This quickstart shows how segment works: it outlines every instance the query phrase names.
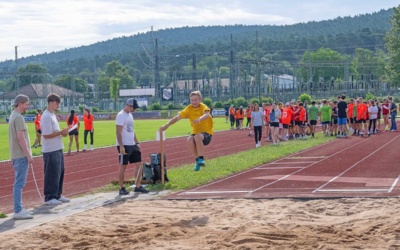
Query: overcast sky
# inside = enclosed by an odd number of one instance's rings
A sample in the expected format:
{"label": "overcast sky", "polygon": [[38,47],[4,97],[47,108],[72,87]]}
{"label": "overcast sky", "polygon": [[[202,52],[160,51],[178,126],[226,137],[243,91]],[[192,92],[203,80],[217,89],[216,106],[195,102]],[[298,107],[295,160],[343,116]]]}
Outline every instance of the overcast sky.
{"label": "overcast sky", "polygon": [[18,57],[22,57],[87,45],[124,35],[128,36],[141,32],[149,31],[153,25],[154,30],[167,28],[187,26],[244,24],[249,25],[257,24],[264,25],[284,25],[302,22],[326,20],[341,16],[351,16],[373,12],[398,6],[399,0],[271,0],[200,0],[196,1],[186,0],[78,0],[0,0],[0,61],[15,58],[14,47],[18,46]]}

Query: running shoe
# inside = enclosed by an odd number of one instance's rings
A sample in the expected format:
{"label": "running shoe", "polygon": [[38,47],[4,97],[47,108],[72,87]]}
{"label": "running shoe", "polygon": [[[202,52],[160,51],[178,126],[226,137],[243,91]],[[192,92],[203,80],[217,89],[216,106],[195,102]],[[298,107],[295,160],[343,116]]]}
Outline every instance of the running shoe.
{"label": "running shoe", "polygon": [[142,186],[139,187],[135,187],[134,190],[134,192],[146,193],[150,192],[147,190]]}
{"label": "running shoe", "polygon": [[125,187],[121,188],[119,191],[119,195],[129,195],[129,191],[126,190]]}

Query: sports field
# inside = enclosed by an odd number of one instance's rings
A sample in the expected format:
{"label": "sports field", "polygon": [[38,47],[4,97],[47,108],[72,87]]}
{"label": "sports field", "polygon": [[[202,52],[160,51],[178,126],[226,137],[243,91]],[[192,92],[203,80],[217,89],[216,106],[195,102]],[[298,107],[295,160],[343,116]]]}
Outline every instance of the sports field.
{"label": "sports field", "polygon": [[[94,135],[94,147],[97,148],[115,145],[116,140],[115,127],[115,120],[103,120],[101,121],[95,121],[94,126],[95,130]],[[156,131],[169,120],[165,119],[140,120],[136,119],[135,122],[135,131],[137,134],[138,141],[144,141],[155,140],[156,136]],[[0,124],[0,148],[0,161],[9,160],[10,158],[8,147],[8,124]],[[188,120],[181,120],[166,130],[166,137],[173,137],[186,135],[190,133],[190,126]],[[219,131],[228,129],[229,127],[225,122],[225,118],[214,118],[214,131]],[[36,138],[34,124],[32,123],[27,123],[30,137],[31,145],[32,146]],[[83,132],[84,130],[83,121],[81,121],[80,133],[79,136],[80,150],[83,150]],[[64,152],[68,151],[69,137],[63,138],[64,146]],[[36,148],[32,148],[32,152],[35,157],[41,154],[41,147]],[[67,124],[63,121],[59,121],[60,128],[65,128]],[[76,150],[75,142],[73,142],[72,151]]]}

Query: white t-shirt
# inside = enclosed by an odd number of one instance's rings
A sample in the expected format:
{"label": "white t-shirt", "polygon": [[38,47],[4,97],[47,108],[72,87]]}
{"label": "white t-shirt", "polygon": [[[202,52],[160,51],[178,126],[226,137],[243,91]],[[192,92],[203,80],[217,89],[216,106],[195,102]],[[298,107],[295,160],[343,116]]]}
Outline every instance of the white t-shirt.
{"label": "white t-shirt", "polygon": [[49,135],[57,131],[60,131],[59,123],[55,114],[45,110],[41,118],[40,125],[41,130],[42,134],[42,152],[45,153],[57,151],[63,149],[64,147],[62,139],[62,136],[58,136],[51,138],[44,138],[44,135]]}
{"label": "white t-shirt", "polygon": [[[135,145],[134,138],[135,134],[134,129],[134,121],[133,117],[131,113],[127,113],[123,110],[122,110],[117,114],[116,121],[116,125],[122,126],[121,136],[123,145]],[[118,138],[116,141],[116,145],[118,146]]]}
{"label": "white t-shirt", "polygon": [[370,113],[370,119],[377,119],[378,107],[376,106],[371,106],[368,108],[368,112]]}

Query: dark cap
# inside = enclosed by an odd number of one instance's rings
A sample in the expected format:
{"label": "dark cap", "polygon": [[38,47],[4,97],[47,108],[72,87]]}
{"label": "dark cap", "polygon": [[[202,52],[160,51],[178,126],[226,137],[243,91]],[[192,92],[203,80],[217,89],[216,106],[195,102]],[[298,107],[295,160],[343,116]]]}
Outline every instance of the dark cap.
{"label": "dark cap", "polygon": [[28,102],[29,100],[28,96],[22,94],[18,94],[20,95],[17,95],[15,99],[14,98],[13,107],[15,107],[19,105],[17,104]]}
{"label": "dark cap", "polygon": [[137,102],[138,101],[133,98],[129,98],[126,102],[126,104],[131,106],[136,109],[139,108],[140,108]]}

